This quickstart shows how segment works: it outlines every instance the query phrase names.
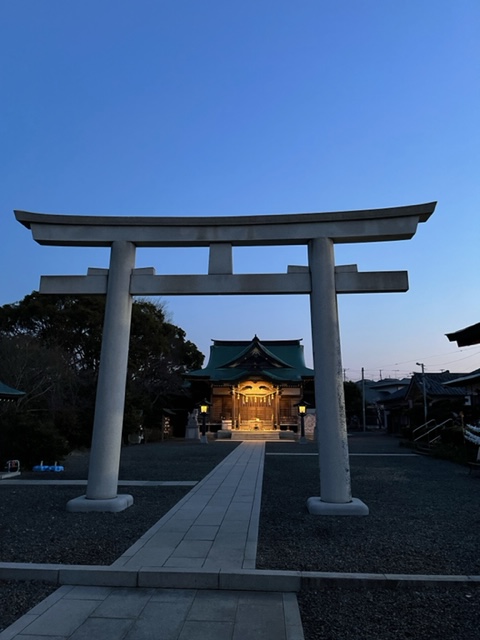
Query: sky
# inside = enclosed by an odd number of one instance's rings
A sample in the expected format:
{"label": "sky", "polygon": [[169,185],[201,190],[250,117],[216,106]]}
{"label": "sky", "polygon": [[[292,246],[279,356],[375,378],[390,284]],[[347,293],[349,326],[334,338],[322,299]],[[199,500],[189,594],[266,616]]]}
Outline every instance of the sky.
{"label": "sky", "polygon": [[[346,379],[372,378],[405,377],[418,370],[468,372],[480,367],[480,344],[460,349],[444,335],[480,321],[479,277],[480,273],[480,3],[476,0],[241,0],[81,0],[2,0],[0,10],[0,305],[18,301],[39,287],[40,275],[84,275],[88,267],[108,267],[109,249],[45,247],[34,243],[30,232],[16,221],[12,210],[83,215],[221,216],[353,210],[438,202],[435,212],[410,241],[335,245],[336,265],[356,263],[361,271],[408,270],[410,286],[408,293],[338,295],[343,365]],[[161,297],[171,322],[179,326],[207,357],[212,339],[302,339],[307,365],[312,366],[309,296]],[[235,248],[235,273],[285,272],[288,264],[307,264],[306,247]],[[159,274],[207,273],[208,249],[137,249],[137,267],[154,266]]]}

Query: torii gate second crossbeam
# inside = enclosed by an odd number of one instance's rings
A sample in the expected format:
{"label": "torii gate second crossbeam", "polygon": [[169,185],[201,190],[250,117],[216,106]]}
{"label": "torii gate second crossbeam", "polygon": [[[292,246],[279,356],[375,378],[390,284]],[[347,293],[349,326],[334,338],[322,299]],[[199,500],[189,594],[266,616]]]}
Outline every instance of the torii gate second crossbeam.
{"label": "torii gate second crossbeam", "polygon": [[[355,265],[334,266],[334,244],[402,240],[413,238],[419,222],[426,222],[435,209],[436,202],[412,206],[344,212],[223,217],[119,217],[56,215],[15,211],[16,219],[32,231],[33,238],[40,244],[62,246],[102,246],[111,248],[109,269],[89,269],[87,276],[42,276],[40,292],[54,294],[106,294],[106,304],[88,481],[86,494],[67,503],[69,511],[120,511],[133,504],[133,497],[127,494],[117,495],[131,315],[132,296],[139,295],[309,294],[310,298],[321,495],[309,498],[307,505],[311,513],[323,515],[368,515],[368,508],[360,499],[352,498],[343,388],[343,381],[336,293],[357,293],[406,291],[408,287],[407,271],[359,273]],[[270,246],[275,245],[308,245],[308,266],[291,266],[285,274],[233,274],[232,250],[233,246]],[[210,247],[208,275],[156,275],[153,269],[135,269],[135,247]]]}

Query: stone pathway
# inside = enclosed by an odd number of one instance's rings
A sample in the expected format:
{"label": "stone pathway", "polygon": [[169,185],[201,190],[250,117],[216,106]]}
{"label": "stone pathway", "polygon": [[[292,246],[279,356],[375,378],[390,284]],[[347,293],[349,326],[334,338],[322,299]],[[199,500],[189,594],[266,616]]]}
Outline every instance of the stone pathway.
{"label": "stone pathway", "polygon": [[85,640],[93,638],[104,640],[244,640],[248,639],[295,640],[304,639],[295,594],[287,593],[240,591],[214,591],[210,590],[122,588],[63,586],[0,635],[1,640],[13,639],[20,640]]}
{"label": "stone pathway", "polygon": [[111,566],[130,568],[156,567],[199,568],[214,570],[227,569],[255,568],[256,550],[263,476],[264,442],[241,444],[156,524]]}

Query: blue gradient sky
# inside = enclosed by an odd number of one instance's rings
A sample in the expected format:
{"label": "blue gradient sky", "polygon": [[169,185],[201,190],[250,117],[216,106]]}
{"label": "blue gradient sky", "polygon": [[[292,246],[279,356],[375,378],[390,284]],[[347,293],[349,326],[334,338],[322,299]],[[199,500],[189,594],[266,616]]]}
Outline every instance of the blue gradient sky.
{"label": "blue gradient sky", "polygon": [[[327,211],[384,207],[438,201],[437,211],[410,242],[336,246],[336,264],[357,263],[360,270],[409,270],[411,290],[405,294],[339,296],[343,359],[347,378],[359,380],[362,366],[368,378],[409,375],[423,361],[427,371],[470,371],[480,366],[480,345],[460,349],[444,335],[479,321],[480,231],[480,5],[477,0],[340,0],[244,0],[240,3],[221,0],[82,0],[4,0],[0,5],[0,194],[1,266],[0,304],[17,301],[38,287],[40,274],[84,274],[88,266],[108,266],[108,250],[40,247],[14,218],[12,209],[71,214],[130,215],[232,215]],[[311,365],[311,332],[307,296],[163,298],[170,317],[206,355],[212,339],[280,339],[303,338],[307,362]],[[236,249],[233,264],[236,272],[285,272],[287,264],[306,264],[305,248]],[[137,266],[155,266],[158,273],[206,273],[207,250],[163,250],[137,252]]]}

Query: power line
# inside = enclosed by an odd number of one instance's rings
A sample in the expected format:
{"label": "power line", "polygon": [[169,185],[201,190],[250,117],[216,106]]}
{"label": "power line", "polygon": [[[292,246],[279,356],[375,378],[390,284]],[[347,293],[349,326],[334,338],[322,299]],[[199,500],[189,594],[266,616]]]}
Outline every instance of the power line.
{"label": "power line", "polygon": [[452,361],[441,363],[439,364],[449,364],[467,359],[468,359],[476,355],[480,354],[480,351],[477,351],[477,352],[465,357],[457,359]]}
{"label": "power line", "polygon": [[[403,371],[401,370],[392,368],[399,365],[413,363],[417,361],[417,358],[413,358],[407,361],[385,364],[377,367],[373,366],[369,369],[365,369],[366,372],[376,372],[381,371],[383,372],[387,370],[394,371]],[[440,367],[446,364],[449,364],[471,358],[476,356],[480,354],[480,349],[466,356],[445,362],[437,363],[433,366]],[[455,355],[451,352],[446,352],[442,354],[433,355],[420,358],[422,360],[427,360],[432,358],[437,357],[448,355]],[[358,368],[349,368],[348,371],[356,371],[360,372],[362,370]],[[457,353],[462,353],[466,351],[466,349],[460,349]]]}

